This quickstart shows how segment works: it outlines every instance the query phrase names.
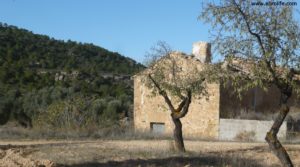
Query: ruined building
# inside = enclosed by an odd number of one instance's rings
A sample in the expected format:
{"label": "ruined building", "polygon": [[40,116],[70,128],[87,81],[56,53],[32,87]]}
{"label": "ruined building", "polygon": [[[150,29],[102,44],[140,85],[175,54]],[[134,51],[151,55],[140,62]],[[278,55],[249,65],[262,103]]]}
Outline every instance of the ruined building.
{"label": "ruined building", "polygon": [[[212,83],[207,85],[207,91],[209,98],[193,99],[190,105],[188,114],[181,119],[183,127],[183,133],[184,137],[217,139],[228,140],[234,140],[243,134],[249,135],[252,140],[263,141],[266,133],[272,125],[272,121],[267,121],[257,120],[258,119],[263,119],[263,113],[268,113],[268,119],[272,120],[272,114],[276,113],[279,107],[278,97],[280,93],[275,89],[266,93],[259,89],[250,90],[244,94],[244,98],[240,100],[228,89],[223,88],[219,83]],[[153,97],[150,90],[143,81],[144,75],[141,73],[134,76],[134,126],[136,131],[151,132],[167,135],[172,135],[173,131],[173,123],[171,119],[170,112],[163,98],[159,95]],[[211,61],[211,44],[204,42],[198,42],[193,44],[192,56],[179,52],[174,52],[170,54],[178,61],[182,68],[189,68],[192,66],[199,66],[200,68]],[[278,136],[285,139],[287,128],[286,121],[282,126]],[[247,115],[249,113],[254,113],[258,118],[250,118],[255,120],[250,120],[240,119],[243,115]],[[298,110],[297,106],[291,108],[291,113]]]}

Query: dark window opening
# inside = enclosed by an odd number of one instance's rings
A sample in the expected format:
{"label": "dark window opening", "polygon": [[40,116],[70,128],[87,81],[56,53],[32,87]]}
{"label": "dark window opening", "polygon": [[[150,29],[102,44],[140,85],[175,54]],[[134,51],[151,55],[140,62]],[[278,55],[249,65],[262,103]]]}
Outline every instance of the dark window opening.
{"label": "dark window opening", "polygon": [[155,133],[156,134],[163,134],[165,131],[165,123],[151,122],[150,124],[151,132]]}

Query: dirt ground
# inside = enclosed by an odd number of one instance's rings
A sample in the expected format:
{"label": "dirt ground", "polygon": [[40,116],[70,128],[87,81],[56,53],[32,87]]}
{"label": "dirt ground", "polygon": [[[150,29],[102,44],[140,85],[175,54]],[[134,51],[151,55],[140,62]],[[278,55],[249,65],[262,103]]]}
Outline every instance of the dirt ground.
{"label": "dirt ground", "polygon": [[[187,153],[181,154],[175,153],[172,145],[172,141],[166,140],[97,140],[84,141],[0,141],[0,167],[58,167],[63,166],[68,167],[75,166],[73,167],[118,166],[135,166],[140,167],[145,166],[149,167],[166,166],[190,167],[199,166],[222,166],[226,167],[247,166],[281,166],[276,157],[269,151],[267,144],[263,143],[249,143],[227,142],[190,141],[185,141]],[[295,165],[300,167],[300,145],[285,145]]]}

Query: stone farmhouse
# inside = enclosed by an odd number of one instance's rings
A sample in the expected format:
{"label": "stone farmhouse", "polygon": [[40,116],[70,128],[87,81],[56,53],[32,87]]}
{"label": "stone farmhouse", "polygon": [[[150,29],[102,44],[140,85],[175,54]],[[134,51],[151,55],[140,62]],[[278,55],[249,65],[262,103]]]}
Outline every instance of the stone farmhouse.
{"label": "stone farmhouse", "polygon": [[[266,133],[272,125],[272,114],[276,113],[279,107],[279,100],[280,92],[275,88],[270,91],[265,92],[257,88],[249,91],[244,94],[244,98],[240,100],[232,93],[230,89],[222,87],[219,83],[212,83],[207,85],[207,92],[210,98],[205,98],[193,99],[190,105],[188,114],[182,119],[183,131],[183,137],[188,138],[215,139],[228,140],[234,140],[243,135],[250,137],[250,140],[263,141]],[[147,87],[143,81],[144,74],[140,73],[134,76],[134,126],[136,131],[149,132],[166,135],[172,135],[174,126],[167,106],[161,96],[151,96],[151,90]],[[193,44],[192,56],[179,52],[174,52],[170,54],[178,60],[183,68],[189,68],[192,66],[203,66],[211,61],[211,44],[204,42],[198,42]],[[287,129],[293,129],[293,127],[289,127],[285,121],[278,135],[281,138],[286,138]],[[246,115],[252,113],[258,117],[251,120],[243,118],[242,115]],[[291,109],[291,113],[300,113],[296,102]],[[269,121],[261,120],[263,113],[267,113]],[[295,122],[292,116],[290,119]]]}

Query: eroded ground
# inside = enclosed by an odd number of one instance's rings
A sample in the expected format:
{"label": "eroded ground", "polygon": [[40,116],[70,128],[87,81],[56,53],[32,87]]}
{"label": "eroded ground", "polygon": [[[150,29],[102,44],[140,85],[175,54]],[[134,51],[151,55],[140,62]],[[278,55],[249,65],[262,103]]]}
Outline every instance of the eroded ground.
{"label": "eroded ground", "polygon": [[[276,157],[269,151],[267,144],[263,143],[248,143],[226,142],[189,141],[185,141],[187,153],[183,154],[176,154],[173,150],[171,141],[165,140],[115,140],[111,141],[95,140],[90,141],[0,141],[0,167],[14,167],[18,166],[31,167],[35,167],[73,166],[77,167],[86,166],[145,166],[149,167],[166,166],[182,166],[186,167],[199,166],[230,166],[234,167],[239,166],[281,166]],[[300,145],[285,145],[295,166],[300,166]]]}

